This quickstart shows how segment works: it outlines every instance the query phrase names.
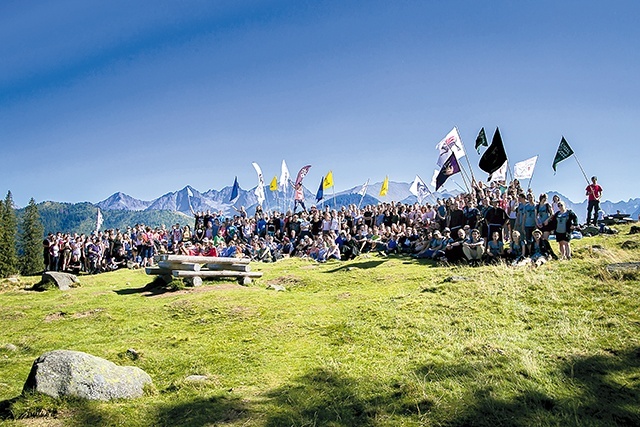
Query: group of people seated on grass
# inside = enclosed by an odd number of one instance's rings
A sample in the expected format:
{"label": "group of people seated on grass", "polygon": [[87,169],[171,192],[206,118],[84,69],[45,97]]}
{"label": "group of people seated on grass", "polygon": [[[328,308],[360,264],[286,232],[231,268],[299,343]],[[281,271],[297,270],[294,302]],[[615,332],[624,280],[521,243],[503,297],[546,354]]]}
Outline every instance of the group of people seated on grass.
{"label": "group of people seated on grass", "polygon": [[524,191],[515,179],[508,185],[476,183],[471,192],[424,204],[384,203],[358,208],[355,204],[334,209],[328,204],[323,207],[312,207],[308,210],[266,213],[259,205],[254,215],[250,215],[241,207],[232,216],[219,212],[196,212],[193,226],[176,224],[167,229],[164,225],[154,228],[140,224],[121,230],[98,231],[89,236],[74,234],[50,234],[44,242],[45,265],[51,270],[68,270],[92,273],[126,267],[144,267],[154,265],[154,255],[164,253],[198,256],[246,257],[256,261],[273,262],[286,257],[301,257],[323,262],[330,260],[350,260],[362,254],[372,253],[384,256],[398,254],[450,263],[464,262],[474,265],[484,262],[506,261],[515,264],[532,263],[538,265],[556,256],[549,243],[549,236],[553,234],[559,246],[559,258],[571,259],[570,239],[578,224],[576,215],[555,195],[551,203],[543,193],[536,200],[532,191]]}

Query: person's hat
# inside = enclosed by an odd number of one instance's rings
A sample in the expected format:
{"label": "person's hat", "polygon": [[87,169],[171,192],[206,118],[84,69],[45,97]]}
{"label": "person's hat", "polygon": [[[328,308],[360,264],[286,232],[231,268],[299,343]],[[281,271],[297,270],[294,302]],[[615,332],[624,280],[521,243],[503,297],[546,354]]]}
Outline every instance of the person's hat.
{"label": "person's hat", "polygon": [[449,232],[451,231],[449,227],[446,227],[442,230],[445,232]]}

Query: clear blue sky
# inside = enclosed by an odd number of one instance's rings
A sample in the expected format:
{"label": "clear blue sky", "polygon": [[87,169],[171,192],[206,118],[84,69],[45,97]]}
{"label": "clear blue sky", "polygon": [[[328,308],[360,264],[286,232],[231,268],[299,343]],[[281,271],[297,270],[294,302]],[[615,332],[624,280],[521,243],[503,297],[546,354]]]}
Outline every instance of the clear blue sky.
{"label": "clear blue sky", "polygon": [[490,138],[498,125],[511,163],[540,155],[532,184],[535,193],[555,189],[577,202],[584,199],[585,181],[574,159],[561,163],[555,176],[550,166],[562,134],[567,138],[588,175],[598,174],[605,198],[614,201],[640,196],[635,186],[640,148],[637,125],[640,114],[640,2],[634,1],[288,1],[54,1],[7,0],[0,2],[0,94],[1,192],[12,191],[16,204],[24,206],[32,196],[37,201],[99,202],[118,190],[145,201],[190,185],[201,191],[231,186],[235,175],[243,188],[255,187],[257,180],[251,161],[259,162],[267,181],[279,173],[284,158],[293,176],[305,163],[313,166],[305,182],[312,191],[326,171],[332,170],[337,191],[384,179],[411,182],[417,173],[429,182],[438,156],[434,145],[454,126],[458,125],[476,176],[487,179],[477,168],[479,157],[472,147],[480,127],[485,127]]}

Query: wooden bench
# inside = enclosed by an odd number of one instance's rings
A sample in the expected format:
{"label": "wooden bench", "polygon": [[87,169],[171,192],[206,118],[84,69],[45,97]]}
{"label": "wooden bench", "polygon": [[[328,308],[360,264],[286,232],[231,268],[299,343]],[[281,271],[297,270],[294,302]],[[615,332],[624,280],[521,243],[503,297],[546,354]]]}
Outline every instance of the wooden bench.
{"label": "wooden bench", "polygon": [[262,277],[262,272],[252,272],[249,264],[251,260],[248,258],[237,258],[194,256],[161,254],[156,256],[157,267],[147,267],[145,271],[147,275],[159,275],[167,284],[175,277],[185,278],[187,282],[194,286],[201,286],[203,278],[217,278],[230,277],[237,278],[240,284],[245,285],[251,283],[251,278]]}

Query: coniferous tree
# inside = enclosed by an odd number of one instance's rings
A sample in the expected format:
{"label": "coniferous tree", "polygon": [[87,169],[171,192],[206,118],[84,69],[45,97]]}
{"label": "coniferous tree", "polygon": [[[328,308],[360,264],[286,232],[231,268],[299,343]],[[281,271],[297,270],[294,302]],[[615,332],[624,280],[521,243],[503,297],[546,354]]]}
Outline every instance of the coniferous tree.
{"label": "coniferous tree", "polygon": [[24,275],[30,275],[38,273],[44,270],[44,262],[42,252],[42,243],[44,236],[44,229],[40,219],[38,209],[34,199],[32,197],[28,205],[25,209],[22,224],[22,232],[20,238],[20,247],[22,250],[22,257],[20,261],[20,272]]}
{"label": "coniferous tree", "polygon": [[0,277],[7,277],[18,272],[18,262],[16,248],[17,220],[11,193],[9,190],[6,197],[2,204],[2,208],[0,214],[0,228],[2,231],[0,237]]}

